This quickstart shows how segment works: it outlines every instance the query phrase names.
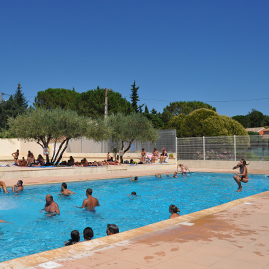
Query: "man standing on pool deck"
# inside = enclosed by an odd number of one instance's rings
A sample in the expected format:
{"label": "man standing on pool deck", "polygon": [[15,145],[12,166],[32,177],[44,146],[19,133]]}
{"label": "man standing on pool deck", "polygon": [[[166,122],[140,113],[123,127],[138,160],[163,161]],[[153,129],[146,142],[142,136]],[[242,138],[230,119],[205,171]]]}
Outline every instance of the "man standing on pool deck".
{"label": "man standing on pool deck", "polygon": [[53,201],[53,199],[52,195],[48,194],[46,197],[46,201],[45,208],[40,211],[41,213],[44,209],[47,213],[53,213],[60,214],[59,208],[57,203]]}
{"label": "man standing on pool deck", "polygon": [[89,210],[94,210],[96,206],[100,206],[99,202],[97,198],[92,197],[92,189],[90,188],[89,187],[86,191],[87,199],[84,200],[82,206],[77,208],[87,208]]}

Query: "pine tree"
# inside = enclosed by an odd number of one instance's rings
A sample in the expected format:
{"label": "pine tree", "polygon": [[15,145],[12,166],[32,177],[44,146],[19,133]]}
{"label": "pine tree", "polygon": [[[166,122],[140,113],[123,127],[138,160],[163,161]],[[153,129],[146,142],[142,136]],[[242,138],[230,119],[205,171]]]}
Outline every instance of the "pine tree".
{"label": "pine tree", "polygon": [[145,114],[149,114],[149,111],[147,105],[145,105]]}
{"label": "pine tree", "polygon": [[137,114],[139,112],[139,108],[137,103],[141,100],[139,100],[138,92],[137,94],[139,87],[136,87],[135,80],[133,85],[131,85],[132,87],[131,92],[132,90],[131,98],[131,102],[134,109]]}
{"label": "pine tree", "polygon": [[17,103],[19,107],[22,107],[27,108],[28,106],[28,102],[24,96],[24,95],[21,90],[22,87],[20,85],[20,83],[19,83],[16,91],[13,97],[15,102]]}

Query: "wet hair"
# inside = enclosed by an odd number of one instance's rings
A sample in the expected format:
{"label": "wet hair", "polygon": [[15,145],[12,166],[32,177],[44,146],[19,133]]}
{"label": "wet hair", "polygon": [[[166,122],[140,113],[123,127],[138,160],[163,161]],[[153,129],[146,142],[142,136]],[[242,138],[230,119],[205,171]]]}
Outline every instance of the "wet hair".
{"label": "wet hair", "polygon": [[169,210],[170,212],[175,213],[179,212],[181,211],[177,208],[178,207],[174,205],[170,205]]}
{"label": "wet hair", "polygon": [[65,189],[67,189],[67,184],[66,183],[62,183],[62,187]]}
{"label": "wet hair", "polygon": [[92,189],[90,188],[89,187],[86,191],[87,194],[92,195]]}
{"label": "wet hair", "polygon": [[144,149],[145,148],[142,148],[142,152]]}
{"label": "wet hair", "polygon": [[83,236],[85,241],[92,240],[90,239],[94,237],[94,234],[92,228],[88,227],[86,227],[83,232]]}
{"label": "wet hair", "polygon": [[135,176],[134,179],[136,182],[138,180],[138,176]]}
{"label": "wet hair", "polygon": [[119,233],[119,229],[117,225],[113,224],[107,224],[107,228],[110,232],[114,234]]}
{"label": "wet hair", "polygon": [[241,161],[242,161],[244,165],[249,165],[249,163],[247,164],[245,159],[242,158]]}
{"label": "wet hair", "polygon": [[132,192],[131,195],[136,195],[136,192]]}
{"label": "wet hair", "polygon": [[22,186],[23,185],[23,181],[22,180],[18,180],[18,183]]}
{"label": "wet hair", "polygon": [[73,242],[79,242],[80,238],[80,235],[78,230],[73,230],[71,233],[71,238]]}

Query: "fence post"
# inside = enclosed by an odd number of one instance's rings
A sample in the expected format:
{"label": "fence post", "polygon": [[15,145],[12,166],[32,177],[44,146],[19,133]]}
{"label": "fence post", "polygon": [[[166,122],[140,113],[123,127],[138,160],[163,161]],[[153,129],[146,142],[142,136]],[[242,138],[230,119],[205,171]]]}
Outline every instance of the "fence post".
{"label": "fence post", "polygon": [[205,138],[203,135],[203,160],[205,160]]}
{"label": "fence post", "polygon": [[236,135],[234,135],[234,150],[235,162],[236,160]]}

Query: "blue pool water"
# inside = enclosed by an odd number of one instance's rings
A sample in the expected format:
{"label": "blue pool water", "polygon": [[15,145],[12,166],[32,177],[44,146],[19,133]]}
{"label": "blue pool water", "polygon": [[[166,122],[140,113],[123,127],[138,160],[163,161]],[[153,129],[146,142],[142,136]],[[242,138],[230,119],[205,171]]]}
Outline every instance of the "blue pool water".
{"label": "blue pool water", "polygon": [[[64,246],[64,241],[70,239],[70,232],[76,229],[82,234],[84,228],[90,226],[94,231],[94,238],[106,236],[106,225],[110,223],[117,224],[121,232],[136,228],[167,219],[169,218],[169,205],[174,204],[179,207],[183,215],[208,208],[241,198],[269,190],[269,178],[264,175],[249,175],[250,181],[243,185],[243,192],[236,193],[237,185],[232,178],[234,174],[198,173],[193,174],[176,178],[164,176],[160,179],[154,176],[140,177],[137,182],[132,182],[128,179],[109,179],[96,181],[76,182],[68,183],[68,188],[77,194],[66,197],[59,195],[61,184],[26,186],[21,194],[8,193],[0,192],[0,218],[11,223],[0,223],[0,243],[1,249],[0,262]],[[92,188],[94,197],[98,198],[101,206],[97,208],[96,213],[92,213],[83,209],[79,209],[74,206],[81,206],[83,201],[86,197],[85,192],[86,188]],[[39,212],[44,207],[46,194],[52,194],[59,207],[61,212],[60,216],[48,217],[44,212]],[[137,197],[128,196],[133,190],[137,193]]]}

